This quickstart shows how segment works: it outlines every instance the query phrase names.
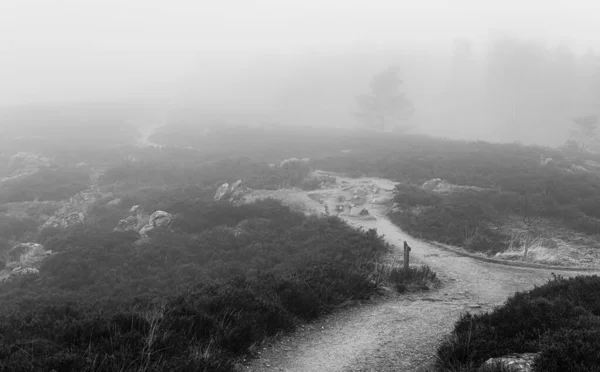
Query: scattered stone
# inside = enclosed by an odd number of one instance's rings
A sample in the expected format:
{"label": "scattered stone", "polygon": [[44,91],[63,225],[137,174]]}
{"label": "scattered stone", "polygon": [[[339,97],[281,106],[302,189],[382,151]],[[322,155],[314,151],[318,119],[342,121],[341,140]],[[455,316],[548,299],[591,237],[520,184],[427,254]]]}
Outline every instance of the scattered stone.
{"label": "scattered stone", "polygon": [[8,253],[8,257],[9,261],[20,261],[23,256],[32,255],[43,252],[44,248],[41,244],[29,242],[30,243],[20,243],[13,247]]}
{"label": "scattered stone", "polygon": [[521,354],[514,354],[496,358],[490,358],[482,365],[482,369],[484,367],[490,368],[489,367],[501,366],[506,370],[513,372],[531,372],[533,368],[534,359],[539,355],[535,353],[523,353]]}
{"label": "scattered stone", "polygon": [[147,224],[142,227],[139,232],[141,236],[147,236],[149,232],[157,228],[163,229],[168,228],[171,224],[173,219],[173,215],[167,212],[163,211],[156,211],[151,215],[149,220]]}
{"label": "scattered stone", "polygon": [[229,184],[227,183],[225,183],[221,185],[216,191],[214,198],[215,201],[219,201],[223,199],[223,198],[229,191]]}
{"label": "scattered stone", "polygon": [[45,258],[52,254],[52,252],[44,249],[43,245],[36,243],[29,242],[27,243],[20,243],[13,247],[8,253],[8,263],[0,259],[0,283],[10,281],[16,278],[21,278],[27,276],[39,274],[39,268]]}
{"label": "scattered stone", "polygon": [[134,216],[128,216],[127,218],[120,220],[114,230],[115,231],[132,231],[136,230],[138,223],[138,219]]}
{"label": "scattered stone", "polygon": [[229,189],[229,192],[233,192],[234,191],[242,184],[242,180],[241,179],[233,183]]}
{"label": "scattered stone", "polygon": [[117,198],[115,199],[114,199],[108,202],[107,205],[109,205],[116,206],[120,204],[122,200],[121,198]]}
{"label": "scattered stone", "polygon": [[131,207],[129,211],[130,214],[134,214],[141,213],[142,211],[142,209],[140,205],[135,205]]}

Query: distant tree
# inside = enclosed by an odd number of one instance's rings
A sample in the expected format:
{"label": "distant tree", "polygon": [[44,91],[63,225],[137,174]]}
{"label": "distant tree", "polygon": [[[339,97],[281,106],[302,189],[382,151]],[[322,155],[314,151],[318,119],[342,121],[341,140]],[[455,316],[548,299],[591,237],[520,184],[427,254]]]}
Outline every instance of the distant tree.
{"label": "distant tree", "polygon": [[576,125],[576,129],[570,131],[570,137],[567,143],[566,147],[582,152],[588,150],[590,145],[595,142],[599,142],[598,133],[598,115],[589,115],[587,116],[582,116],[574,118],[573,121]]}
{"label": "distant tree", "polygon": [[404,96],[399,87],[404,83],[398,76],[396,68],[391,67],[374,76],[370,84],[371,92],[357,97],[357,102],[360,110],[357,115],[359,119],[366,126],[378,130],[384,130],[392,126],[396,126],[399,121],[405,120],[411,117],[414,111],[413,103]]}

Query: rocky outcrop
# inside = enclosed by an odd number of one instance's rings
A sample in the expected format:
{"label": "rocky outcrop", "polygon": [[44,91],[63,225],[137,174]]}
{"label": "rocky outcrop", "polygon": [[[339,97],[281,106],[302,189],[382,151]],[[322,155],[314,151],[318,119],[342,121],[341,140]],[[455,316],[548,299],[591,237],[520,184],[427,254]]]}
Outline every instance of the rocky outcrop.
{"label": "rocky outcrop", "polygon": [[310,158],[304,158],[300,159],[296,158],[289,158],[282,161],[279,166],[282,167],[283,167],[289,164],[298,163],[308,163],[310,160]]}
{"label": "rocky outcrop", "polygon": [[122,232],[127,231],[137,231],[138,222],[138,218],[135,216],[128,216],[128,217],[119,221],[117,225],[114,229],[114,231],[118,231]]}
{"label": "rocky outcrop", "polygon": [[19,172],[19,173],[36,171],[41,167],[50,166],[52,163],[50,159],[45,157],[25,152],[20,152],[11,156],[9,162],[9,168],[14,172]]}
{"label": "rocky outcrop", "polygon": [[44,224],[42,228],[46,228],[50,227],[53,228],[66,229],[70,227],[79,225],[83,225],[85,221],[85,215],[81,212],[76,211],[72,211],[63,208],[63,209],[58,211],[55,215],[49,218]]}
{"label": "rocky outcrop", "polygon": [[92,187],[79,193],[72,197],[51,217],[46,221],[41,229],[50,227],[64,229],[74,226],[85,224],[85,214],[89,207],[99,200],[106,197],[108,195],[101,193],[96,187]]}
{"label": "rocky outcrop", "polygon": [[142,211],[142,209],[140,205],[135,205],[131,207],[129,211],[130,214],[134,214],[141,213]]}
{"label": "rocky outcrop", "polygon": [[114,231],[135,231],[139,233],[143,239],[147,238],[150,232],[156,229],[166,229],[170,227],[173,221],[173,215],[164,211],[156,211],[149,216],[143,214],[140,206],[134,206],[129,211],[131,215],[119,221],[117,225],[114,229]]}
{"label": "rocky outcrop", "polygon": [[488,359],[482,366],[481,370],[485,371],[487,367],[488,368],[498,366],[503,366],[503,371],[520,372],[529,372],[533,371],[533,366],[534,360],[538,354],[534,353],[524,353],[522,354],[516,354],[495,358]]}
{"label": "rocky outcrop", "polygon": [[142,237],[146,236],[152,231],[156,229],[164,229],[169,228],[173,220],[173,215],[167,212],[163,211],[155,211],[150,217],[148,223],[141,228],[139,232]]}
{"label": "rocky outcrop", "polygon": [[240,201],[251,189],[244,186],[242,180],[239,180],[230,185],[227,183],[222,184],[216,191],[214,197],[215,201],[227,200],[232,203],[236,203]]}
{"label": "rocky outcrop", "polygon": [[214,194],[214,199],[215,201],[219,201],[221,200],[228,194],[229,190],[229,185],[228,183],[224,183],[217,189],[215,195]]}
{"label": "rocky outcrop", "polygon": [[474,186],[465,186],[452,184],[445,180],[439,178],[435,178],[427,181],[421,186],[424,190],[432,192],[441,193],[450,193],[458,191],[482,191],[485,189]]}
{"label": "rocky outcrop", "polygon": [[117,198],[115,199],[114,199],[108,202],[107,205],[116,206],[117,206],[121,203],[122,199],[121,198]]}
{"label": "rocky outcrop", "polygon": [[8,261],[0,271],[0,283],[23,277],[39,274],[39,269],[44,259],[53,253],[44,249],[43,245],[35,243],[19,243],[8,251]]}
{"label": "rocky outcrop", "polygon": [[33,256],[40,253],[44,252],[44,248],[41,244],[29,242],[30,243],[20,243],[13,247],[8,253],[8,258],[9,262],[20,261],[24,258],[28,256]]}

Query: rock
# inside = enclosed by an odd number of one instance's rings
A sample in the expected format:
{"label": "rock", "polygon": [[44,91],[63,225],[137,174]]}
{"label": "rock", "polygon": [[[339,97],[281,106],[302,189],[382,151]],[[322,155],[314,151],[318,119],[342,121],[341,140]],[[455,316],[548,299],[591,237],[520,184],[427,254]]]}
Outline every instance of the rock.
{"label": "rock", "polygon": [[421,187],[423,187],[421,188],[427,191],[433,191],[443,182],[442,179],[438,178],[437,178],[426,181]]}
{"label": "rock", "polygon": [[111,205],[116,206],[120,204],[122,199],[121,198],[117,198],[115,199],[114,199],[108,202],[107,205]]}
{"label": "rock", "polygon": [[483,191],[484,189],[474,186],[468,186],[458,185],[452,184],[447,181],[437,178],[425,182],[421,187],[423,189],[427,191],[439,193],[450,193],[458,191]]}
{"label": "rock", "polygon": [[141,236],[146,236],[149,232],[154,230],[157,228],[161,229],[165,229],[169,227],[173,220],[173,215],[167,212],[161,211],[156,211],[151,215],[149,220],[147,224],[142,227],[139,232]]}
{"label": "rock", "polygon": [[52,254],[52,252],[44,249],[43,245],[30,242],[25,243],[20,243],[13,247],[8,253],[8,262],[0,260],[0,283],[8,281],[13,279],[31,275],[35,275],[39,274],[39,269],[45,258]]}
{"label": "rock", "polygon": [[114,229],[114,231],[133,231],[137,229],[138,221],[138,219],[134,216],[128,216],[128,217],[119,221],[117,225]]}
{"label": "rock", "polygon": [[236,204],[241,201],[242,201],[243,197],[251,191],[252,190],[244,186],[239,186],[241,187],[237,187],[234,191],[230,193],[229,197],[229,201],[235,204]]}
{"label": "rock", "polygon": [[574,170],[582,172],[589,173],[590,171],[584,167],[582,166],[576,165],[572,165],[571,168],[571,170]]}
{"label": "rock", "polygon": [[22,243],[18,244],[11,249],[8,253],[8,257],[9,261],[21,261],[23,256],[30,256],[38,254],[44,252],[44,249],[42,245],[37,243],[33,243]]}
{"label": "rock", "polygon": [[229,185],[228,183],[224,183],[217,189],[215,194],[214,196],[214,200],[216,201],[220,201],[229,191]]}
{"label": "rock", "polygon": [[72,226],[83,225],[85,221],[85,216],[82,212],[70,210],[68,208],[64,208],[60,210],[54,215],[50,218],[44,223],[43,228],[51,227],[53,228],[66,229]]}
{"label": "rock", "polygon": [[300,160],[297,158],[289,158],[282,161],[279,166],[282,167],[283,167],[287,164],[299,162]]}
{"label": "rock", "polygon": [[22,277],[32,275],[38,275],[40,271],[36,268],[30,267],[17,267],[19,268],[15,268],[12,272],[12,276],[17,277]]}
{"label": "rock", "polygon": [[551,158],[546,158],[542,155],[540,155],[540,165],[545,166],[549,164],[554,162],[555,161]]}
{"label": "rock", "polygon": [[25,152],[20,152],[11,156],[9,162],[9,168],[13,170],[27,171],[36,170],[40,168],[40,167],[49,166],[52,164],[51,160],[45,157]]}
{"label": "rock", "polygon": [[229,189],[230,194],[231,193],[235,191],[242,183],[242,181],[241,179],[233,183]]}
{"label": "rock", "polygon": [[586,162],[585,160],[585,164],[591,167],[600,167],[600,164],[597,163],[591,160],[587,160]]}
{"label": "rock", "polygon": [[365,215],[369,215],[369,211],[365,208],[363,208],[359,213],[359,215],[363,216]]}
{"label": "rock", "polygon": [[533,369],[533,364],[534,360],[538,354],[534,353],[525,353],[521,354],[516,354],[495,358],[490,358],[483,364],[481,370],[485,367],[489,368],[494,366],[501,365],[505,370],[513,372],[531,372]]}
{"label": "rock", "polygon": [[131,207],[129,211],[130,214],[134,214],[141,213],[142,209],[140,205],[135,205]]}

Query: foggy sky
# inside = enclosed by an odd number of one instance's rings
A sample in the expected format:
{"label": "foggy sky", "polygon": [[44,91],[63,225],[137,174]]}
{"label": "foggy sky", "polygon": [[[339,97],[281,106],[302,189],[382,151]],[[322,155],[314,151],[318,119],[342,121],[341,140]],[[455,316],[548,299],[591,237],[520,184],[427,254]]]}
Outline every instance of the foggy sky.
{"label": "foggy sky", "polygon": [[484,40],[492,30],[514,31],[520,35],[568,43],[577,48],[600,45],[600,25],[596,17],[600,8],[593,0],[536,1],[428,0],[401,1],[387,0],[221,0],[1,0],[0,8],[0,106],[33,102],[138,97],[148,96],[166,97],[176,91],[187,75],[197,70],[225,72],[242,75],[247,62],[264,53],[286,53],[315,48],[369,44],[382,45],[405,45],[417,48],[448,47],[453,37],[468,37],[475,41]]}

